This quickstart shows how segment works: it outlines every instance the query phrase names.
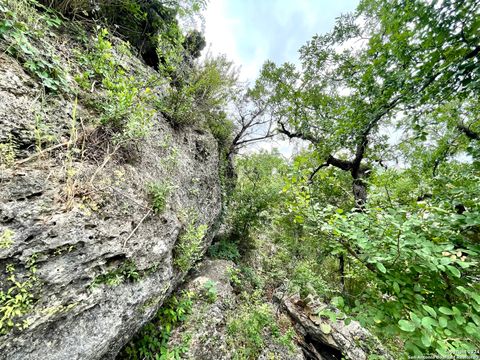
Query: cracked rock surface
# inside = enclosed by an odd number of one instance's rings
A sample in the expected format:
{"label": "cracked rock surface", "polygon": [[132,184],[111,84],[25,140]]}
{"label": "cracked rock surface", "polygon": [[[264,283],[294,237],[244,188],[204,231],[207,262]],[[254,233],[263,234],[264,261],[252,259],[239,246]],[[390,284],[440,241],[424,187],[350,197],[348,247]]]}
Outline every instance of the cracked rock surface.
{"label": "cracked rock surface", "polygon": [[[236,266],[233,262],[226,260],[214,260],[208,259],[202,262],[182,288],[198,295],[194,301],[191,314],[184,323],[173,331],[169,344],[171,347],[182,345],[186,336],[189,340],[187,352],[181,358],[194,360],[229,359],[235,359],[236,349],[228,344],[228,319],[238,311],[238,300],[230,283],[230,271]],[[288,348],[275,341],[267,330],[264,335],[265,343],[261,353],[257,358],[261,360],[275,359],[280,360],[301,360],[305,359],[300,347]],[[214,301],[207,301],[200,296],[205,290],[205,286],[208,282],[214,285],[217,295]]]}
{"label": "cracked rock surface", "polygon": [[[16,325],[6,334],[0,336],[0,359],[17,360],[112,359],[133,334],[150,318],[183,276],[173,265],[174,248],[179,235],[195,213],[196,224],[207,224],[210,230],[202,242],[204,251],[212,238],[221,209],[221,193],[218,172],[218,153],[216,140],[207,132],[194,128],[175,130],[158,114],[154,117],[154,125],[147,138],[114,153],[99,132],[89,132],[88,125],[96,115],[80,101],[74,106],[74,99],[67,96],[45,96],[38,85],[15,60],[0,53],[0,144],[9,144],[15,148],[16,164],[0,167],[0,234],[11,234],[11,244],[0,247],[0,289],[6,293],[12,287],[11,274],[22,283],[30,281],[31,306],[26,313],[15,318]],[[150,182],[168,183],[171,189],[165,211],[159,214],[151,211],[147,187]],[[41,149],[59,146],[30,159],[36,152],[40,117],[43,131],[49,135]],[[73,130],[79,136],[75,144],[61,145],[70,139]],[[140,61],[132,59],[133,66],[149,71]],[[72,112],[75,106],[77,124],[72,126]],[[24,330],[19,327],[25,320],[29,323]]]}

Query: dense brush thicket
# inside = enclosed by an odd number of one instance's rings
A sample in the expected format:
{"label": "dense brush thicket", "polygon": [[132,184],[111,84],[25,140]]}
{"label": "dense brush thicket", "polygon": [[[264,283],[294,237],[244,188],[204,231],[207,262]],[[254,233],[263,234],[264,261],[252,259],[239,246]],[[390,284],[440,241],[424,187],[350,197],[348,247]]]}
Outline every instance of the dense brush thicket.
{"label": "dense brush thicket", "polygon": [[[434,353],[447,358],[455,353],[472,354],[480,345],[480,143],[480,44],[479,1],[362,0],[356,12],[339,17],[331,33],[315,36],[301,48],[299,66],[266,62],[253,88],[239,82],[234,64],[223,56],[198,58],[206,43],[199,31],[181,32],[176,15],[194,13],[204,2],[151,1],[19,0],[1,4],[0,36],[6,52],[15,57],[52,92],[60,92],[69,86],[65,72],[52,54],[31,41],[40,33],[58,29],[63,21],[56,11],[74,19],[103,24],[83,43],[84,50],[77,60],[81,69],[72,75],[84,94],[99,86],[104,97],[91,102],[101,115],[101,124],[129,139],[145,138],[154,111],[161,112],[177,131],[188,125],[212,132],[220,146],[225,189],[224,233],[209,251],[211,256],[238,262],[231,281],[240,291],[254,293],[257,305],[280,286],[303,297],[315,296],[336,306],[340,311],[327,316],[357,320],[381,336],[396,358]],[[116,46],[111,33],[127,40],[149,65],[157,69],[151,87],[133,76],[116,57],[130,48]],[[288,162],[276,151],[239,156],[240,150],[251,143],[275,136],[297,140],[305,146]],[[167,344],[171,326],[187,312],[168,304],[173,320],[158,319],[166,331],[161,343],[149,337],[158,331],[150,325],[140,343],[154,359]],[[242,304],[242,314],[229,320],[236,332],[255,323],[252,339],[261,337],[260,325],[271,321],[255,308],[249,310],[262,321],[250,321],[248,304]],[[198,257],[197,240],[205,229],[192,226],[183,238],[186,257],[177,264],[187,271]],[[151,186],[154,211],[161,212],[165,205],[166,188]],[[15,161],[15,152],[5,143],[0,149],[0,158],[7,167]],[[241,354],[258,354],[258,342]],[[38,10],[35,22],[30,15],[32,6]],[[140,350],[133,345],[128,350],[140,356]],[[8,244],[10,240],[4,233],[0,244]],[[162,87],[161,93],[152,91],[154,86]],[[30,12],[20,12],[26,3]]]}
{"label": "dense brush thicket", "polygon": [[445,357],[455,354],[474,354],[480,343],[480,274],[479,270],[480,188],[479,54],[478,33],[480,26],[478,1],[383,1],[363,0],[355,13],[340,17],[330,33],[314,36],[300,51],[300,65],[266,63],[255,87],[267,101],[278,132],[287,138],[299,140],[310,146],[295,155],[290,163],[274,153],[255,154],[237,161],[238,182],[227,217],[231,232],[230,241],[221,240],[210,252],[216,256],[235,259],[235,244],[245,256],[241,266],[254,266],[257,270],[244,272],[266,294],[283,283],[293,292],[320,297],[333,303],[348,317],[352,317],[379,334],[398,358],[432,353]]}
{"label": "dense brush thicket", "polygon": [[204,38],[196,29],[183,38],[178,24],[177,15],[181,12],[190,11],[194,12],[198,10],[201,4],[200,2],[185,3],[183,7],[176,1],[170,1],[164,2],[152,0],[116,0],[112,1],[84,0],[41,0],[40,3],[57,10],[63,14],[70,17],[102,22],[114,30],[114,34],[122,37],[135,47],[147,64],[157,69],[166,61],[157,50],[159,38],[173,43],[178,42],[182,44],[186,50],[185,57],[194,59],[199,57],[201,51],[206,45]]}

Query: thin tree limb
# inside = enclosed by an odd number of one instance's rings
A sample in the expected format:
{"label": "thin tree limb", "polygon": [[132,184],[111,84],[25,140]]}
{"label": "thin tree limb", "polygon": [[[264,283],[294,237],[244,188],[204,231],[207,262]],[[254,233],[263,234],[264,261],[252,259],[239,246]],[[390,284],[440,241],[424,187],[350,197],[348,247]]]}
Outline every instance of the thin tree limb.
{"label": "thin tree limb", "polygon": [[66,142],[47,148],[39,152],[38,152],[27,158],[18,161],[13,165],[20,165],[30,161],[46,153],[62,147],[68,146],[70,142],[71,141],[66,141]]}
{"label": "thin tree limb", "polygon": [[144,221],[152,212],[151,208],[144,216],[137,225],[132,231],[129,235],[125,240],[122,247],[124,248],[129,239],[131,238],[138,229],[140,226]]}
{"label": "thin tree limb", "polygon": [[462,124],[457,124],[457,129],[463,133],[465,135],[471,140],[480,140],[480,134],[477,133],[473,131],[464,125]]}

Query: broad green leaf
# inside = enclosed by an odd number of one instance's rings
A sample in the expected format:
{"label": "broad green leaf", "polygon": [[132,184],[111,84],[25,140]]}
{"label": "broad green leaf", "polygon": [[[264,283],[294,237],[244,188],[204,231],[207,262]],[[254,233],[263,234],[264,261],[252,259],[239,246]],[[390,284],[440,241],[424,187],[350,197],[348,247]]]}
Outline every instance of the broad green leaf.
{"label": "broad green leaf", "polygon": [[398,294],[400,292],[400,288],[398,283],[396,282],[393,283],[393,288],[396,293]]}
{"label": "broad green leaf", "polygon": [[422,355],[422,351],[420,351],[420,350],[417,345],[416,345],[412,342],[411,341],[407,341],[405,344],[405,349],[409,352],[414,354],[420,356]]}
{"label": "broad green leaf", "polygon": [[426,347],[424,348],[429,348],[431,345],[431,340],[430,336],[426,333],[425,332],[422,336],[421,340],[423,344]]}
{"label": "broad green leaf", "polygon": [[415,299],[416,299],[420,301],[423,301],[425,298],[423,296],[419,294],[416,294],[414,295]]}
{"label": "broad green leaf", "polygon": [[447,268],[455,277],[460,278],[461,276],[461,274],[459,270],[453,266],[448,265],[446,266]]}
{"label": "broad green leaf", "polygon": [[415,323],[416,326],[419,326],[421,324],[421,320],[416,314],[411,312],[410,315],[411,320]]}
{"label": "broad green leaf", "polygon": [[451,309],[444,307],[440,307],[438,310],[442,313],[446,315],[453,315],[454,313]]}
{"label": "broad green leaf", "polygon": [[470,263],[461,261],[457,261],[457,264],[460,265],[461,268],[465,269],[469,268],[472,264],[470,261]]}
{"label": "broad green leaf", "polygon": [[437,316],[437,315],[434,309],[431,307],[427,305],[422,305],[422,306],[432,317],[436,318]]}
{"label": "broad green leaf", "polygon": [[471,293],[471,297],[480,305],[480,295],[475,293]]}
{"label": "broad green leaf", "polygon": [[478,312],[480,313],[480,305],[475,302],[471,302],[471,306]]}
{"label": "broad green leaf", "polygon": [[473,320],[477,326],[480,326],[480,317],[478,315],[474,314],[471,315],[471,316]]}
{"label": "broad green leaf", "polygon": [[454,315],[454,318],[458,325],[463,325],[466,321],[464,317],[460,315]]}
{"label": "broad green leaf", "polygon": [[440,264],[443,265],[447,265],[451,263],[453,261],[448,257],[444,257],[440,259]]}
{"label": "broad green leaf", "polygon": [[334,306],[341,308],[343,308],[344,304],[344,300],[343,297],[339,296],[332,298],[332,300],[331,301]]}
{"label": "broad green leaf", "polygon": [[469,322],[464,328],[466,332],[470,335],[473,335],[479,333],[479,330],[477,326],[471,322]]}
{"label": "broad green leaf", "polygon": [[435,349],[436,352],[441,356],[445,358],[451,357],[451,352],[450,354],[447,350],[447,347],[445,342],[441,340],[439,342],[437,339],[436,343],[437,347]]}
{"label": "broad green leaf", "polygon": [[378,262],[377,261],[376,266],[380,272],[385,273],[387,272],[385,271],[387,271],[385,267],[382,263]]}
{"label": "broad green leaf", "polygon": [[406,332],[413,332],[415,329],[415,325],[413,322],[406,320],[399,320],[398,323],[400,329]]}
{"label": "broad green leaf", "polygon": [[440,327],[444,328],[446,327],[448,322],[447,318],[446,318],[442,316],[440,316],[438,320]]}
{"label": "broad green leaf", "polygon": [[436,320],[430,317],[423,317],[421,321],[422,326],[430,330],[432,326],[437,326],[438,324]]}

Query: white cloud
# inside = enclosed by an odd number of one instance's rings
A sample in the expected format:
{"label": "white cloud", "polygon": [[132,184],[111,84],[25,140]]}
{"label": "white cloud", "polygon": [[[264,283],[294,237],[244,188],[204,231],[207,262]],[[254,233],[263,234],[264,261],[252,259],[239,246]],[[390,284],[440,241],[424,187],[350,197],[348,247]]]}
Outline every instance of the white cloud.
{"label": "white cloud", "polygon": [[235,30],[240,24],[240,19],[228,18],[226,7],[225,0],[210,0],[204,14],[206,26],[205,29],[205,35],[208,46],[213,54],[225,54],[239,65],[241,61],[236,48]]}
{"label": "white cloud", "polygon": [[[358,0],[343,0],[336,2],[329,0],[210,0],[204,13],[205,23],[205,37],[210,51],[213,55],[224,54],[240,68],[240,80],[254,80],[258,75],[262,65],[268,59],[281,63],[286,61],[298,64],[298,49],[316,33],[323,33],[331,29],[334,22],[334,18],[344,11],[353,10]],[[256,149],[277,147],[284,155],[288,156],[293,152],[293,147],[288,141],[278,140],[274,142],[262,142],[252,148]]]}
{"label": "white cloud", "polygon": [[253,79],[257,76],[262,64],[268,59],[280,62],[289,62],[298,63],[298,49],[316,33],[322,33],[329,30],[333,24],[334,18],[342,12],[353,9],[358,0],[342,0],[337,3],[329,0],[260,0],[210,0],[204,13],[205,21],[205,37],[213,54],[225,54],[238,65],[242,66],[241,79]]}

